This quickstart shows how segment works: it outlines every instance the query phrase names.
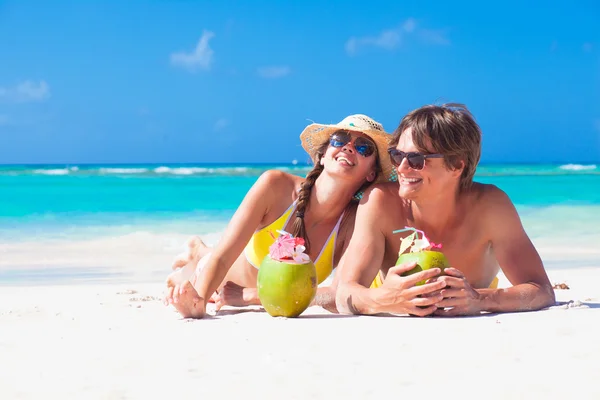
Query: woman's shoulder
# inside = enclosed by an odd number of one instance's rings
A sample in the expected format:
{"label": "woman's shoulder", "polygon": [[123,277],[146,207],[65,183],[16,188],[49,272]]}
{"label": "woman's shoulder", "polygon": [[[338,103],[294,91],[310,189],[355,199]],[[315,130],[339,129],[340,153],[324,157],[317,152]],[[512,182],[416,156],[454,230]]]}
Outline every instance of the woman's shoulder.
{"label": "woman's shoulder", "polygon": [[268,170],[263,172],[257,181],[257,185],[264,186],[266,189],[279,192],[280,190],[285,191],[292,191],[300,187],[301,183],[304,180],[300,177],[280,170]]}

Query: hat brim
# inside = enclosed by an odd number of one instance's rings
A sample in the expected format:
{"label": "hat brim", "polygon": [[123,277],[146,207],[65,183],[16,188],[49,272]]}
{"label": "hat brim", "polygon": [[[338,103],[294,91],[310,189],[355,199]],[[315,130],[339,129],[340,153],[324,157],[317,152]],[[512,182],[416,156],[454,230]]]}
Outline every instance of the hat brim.
{"label": "hat brim", "polygon": [[335,131],[344,130],[360,132],[366,135],[373,140],[377,147],[377,154],[381,168],[375,183],[380,183],[393,181],[397,181],[397,171],[389,159],[388,150],[392,135],[376,129],[367,129],[342,127],[335,125],[326,125],[313,123],[305,128],[300,135],[302,146],[314,162],[316,162],[316,155],[319,148],[328,141],[330,137]]}

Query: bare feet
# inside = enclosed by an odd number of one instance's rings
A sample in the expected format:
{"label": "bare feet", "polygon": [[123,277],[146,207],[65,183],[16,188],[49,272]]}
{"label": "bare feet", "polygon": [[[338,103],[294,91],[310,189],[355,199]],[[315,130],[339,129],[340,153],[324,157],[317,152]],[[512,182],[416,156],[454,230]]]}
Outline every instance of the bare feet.
{"label": "bare feet", "polygon": [[167,278],[167,286],[171,287],[173,286],[180,285],[186,281],[190,281],[196,271],[197,265],[200,259],[209,254],[211,249],[205,245],[199,236],[194,236],[187,241],[188,251],[177,256],[172,266],[173,271]]}
{"label": "bare feet", "polygon": [[206,307],[204,299],[199,296],[197,292],[189,281],[187,281],[182,284],[167,288],[164,301],[166,305],[172,304],[181,315],[183,318],[194,318],[199,319],[204,317],[206,313]]}
{"label": "bare feet", "polygon": [[174,270],[181,268],[188,264],[188,263],[194,259],[199,260],[212,250],[203,242],[199,236],[192,236],[186,243],[188,247],[187,251],[180,254],[175,258],[172,268]]}
{"label": "bare feet", "polygon": [[223,306],[228,305],[237,307],[241,307],[251,305],[261,305],[256,288],[245,288],[228,280],[219,293],[213,296],[217,311]]}

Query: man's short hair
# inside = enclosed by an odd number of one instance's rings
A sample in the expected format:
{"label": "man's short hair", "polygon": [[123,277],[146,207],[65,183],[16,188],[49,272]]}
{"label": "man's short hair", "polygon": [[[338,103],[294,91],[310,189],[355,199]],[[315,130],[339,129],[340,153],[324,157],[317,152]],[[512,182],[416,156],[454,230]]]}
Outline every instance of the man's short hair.
{"label": "man's short hair", "polygon": [[411,127],[413,142],[419,151],[425,153],[438,153],[444,155],[444,161],[447,167],[451,169],[460,168],[460,162],[464,161],[464,169],[461,175],[459,186],[461,190],[467,188],[472,184],[474,175],[481,156],[481,129],[470,112],[465,105],[456,103],[448,103],[440,106],[432,105],[427,105],[412,111],[403,117],[390,142],[390,146],[396,147],[402,134]]}

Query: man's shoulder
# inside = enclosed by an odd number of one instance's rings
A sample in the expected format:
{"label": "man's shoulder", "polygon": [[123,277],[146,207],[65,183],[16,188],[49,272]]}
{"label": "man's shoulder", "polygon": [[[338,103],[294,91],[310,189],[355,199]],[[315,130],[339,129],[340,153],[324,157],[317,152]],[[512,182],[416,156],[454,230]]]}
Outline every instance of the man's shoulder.
{"label": "man's shoulder", "polygon": [[478,210],[477,214],[478,214],[482,217],[490,217],[494,219],[515,211],[514,205],[508,195],[501,189],[495,185],[491,184],[486,184],[474,182],[469,191],[470,195],[469,208],[472,210]]}
{"label": "man's shoulder", "polygon": [[384,183],[380,183],[372,185],[366,190],[363,196],[361,203],[363,204],[368,203],[372,204],[373,203],[385,202],[393,200],[399,200],[398,188],[398,184],[395,182],[388,182]]}
{"label": "man's shoulder", "polygon": [[397,213],[401,212],[402,206],[402,201],[399,196],[397,183],[394,187],[393,181],[392,183],[384,183],[373,185],[366,190],[359,204],[357,213],[363,215],[369,215],[371,219],[377,219],[379,224],[384,224],[393,218]]}
{"label": "man's shoulder", "polygon": [[356,232],[360,232],[367,235],[377,232],[382,234],[387,237],[387,232],[391,232],[399,226],[404,226],[404,211],[403,202],[399,195],[398,189],[398,185],[393,183],[383,183],[370,186],[365,192],[358,206],[357,213],[357,219]]}
{"label": "man's shoulder", "polygon": [[471,191],[479,204],[486,206],[505,206],[512,203],[508,195],[501,189],[495,185],[491,184],[486,184],[475,182],[474,181]]}

